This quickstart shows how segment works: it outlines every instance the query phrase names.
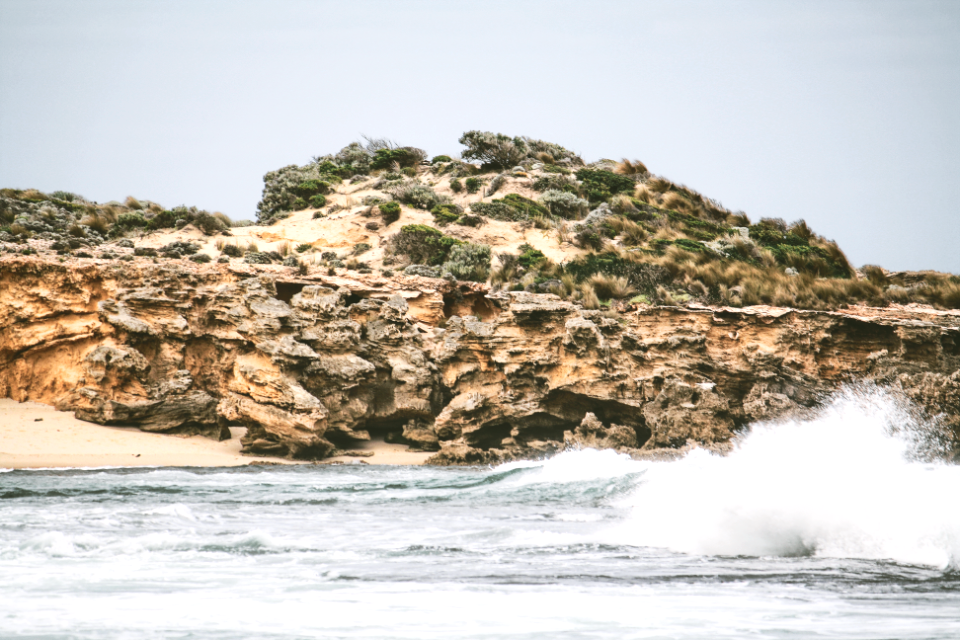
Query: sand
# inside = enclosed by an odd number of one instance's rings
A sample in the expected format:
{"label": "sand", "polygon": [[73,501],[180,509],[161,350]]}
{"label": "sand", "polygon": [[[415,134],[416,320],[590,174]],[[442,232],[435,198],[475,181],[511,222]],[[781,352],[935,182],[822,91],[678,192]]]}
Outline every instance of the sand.
{"label": "sand", "polygon": [[[43,404],[0,399],[0,469],[155,466],[194,466],[211,467],[248,465],[252,462],[298,463],[282,459],[241,455],[239,439],[246,429],[231,427],[232,439],[221,442],[199,436],[187,437],[150,433],[131,427],[108,427],[75,419],[73,412],[62,412]],[[366,456],[342,456],[323,461],[328,462],[406,465],[421,465],[431,453],[408,451],[406,446],[374,440],[355,447],[356,451],[373,452]]]}

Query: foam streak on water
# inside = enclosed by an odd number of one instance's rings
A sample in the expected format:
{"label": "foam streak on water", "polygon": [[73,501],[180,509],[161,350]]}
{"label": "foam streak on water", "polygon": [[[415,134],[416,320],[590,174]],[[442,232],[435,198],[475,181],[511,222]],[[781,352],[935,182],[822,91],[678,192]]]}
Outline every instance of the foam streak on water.
{"label": "foam streak on water", "polygon": [[917,444],[914,430],[889,431],[905,420],[892,400],[876,391],[871,396],[843,396],[819,418],[802,423],[757,426],[728,458],[697,451],[676,462],[639,462],[609,451],[572,451],[542,462],[511,463],[492,469],[380,468],[365,466],[191,470],[14,471],[0,475],[0,638],[720,638],[960,638],[958,467],[910,460]]}

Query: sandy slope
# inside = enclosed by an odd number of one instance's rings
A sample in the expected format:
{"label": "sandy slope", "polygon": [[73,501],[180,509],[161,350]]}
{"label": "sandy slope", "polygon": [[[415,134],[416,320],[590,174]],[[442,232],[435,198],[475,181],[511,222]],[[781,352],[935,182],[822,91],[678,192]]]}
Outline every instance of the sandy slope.
{"label": "sandy slope", "polygon": [[[312,219],[315,210],[310,209],[293,213],[287,218],[269,226],[236,227],[230,230],[232,237],[205,236],[191,225],[176,231],[161,231],[145,235],[136,241],[137,246],[160,247],[177,240],[189,240],[201,245],[201,250],[214,258],[220,257],[216,242],[232,243],[244,247],[253,242],[260,251],[280,250],[286,242],[294,250],[298,244],[310,244],[317,252],[332,251],[344,259],[359,242],[369,244],[372,248],[357,258],[375,268],[381,268],[386,241],[406,224],[425,224],[437,226],[433,217],[429,212],[402,205],[400,218],[389,226],[383,226],[379,215],[368,216],[369,207],[362,204],[364,197],[372,195],[387,199],[384,193],[365,187],[376,182],[371,180],[359,185],[337,184],[337,191],[327,197],[328,206],[337,205],[345,208],[323,218]],[[451,225],[442,227],[443,233],[471,242],[490,245],[494,253],[509,252],[516,253],[519,246],[527,242],[557,262],[567,261],[585,252],[569,243],[559,243],[556,230],[544,230],[505,221],[489,220],[479,228]],[[535,200],[539,194],[531,190],[526,180],[511,178],[492,196],[453,194],[446,179],[431,185],[437,193],[448,196],[465,209],[469,204],[480,200],[489,201],[513,192]],[[319,253],[304,253],[308,265],[319,260]],[[366,229],[368,222],[381,223],[377,230]],[[241,258],[234,258],[231,262],[242,262]]]}
{"label": "sandy slope", "polygon": [[[245,429],[231,429],[234,438],[219,443],[204,437],[185,437],[148,433],[132,428],[103,426],[78,420],[71,413],[57,411],[49,406],[32,402],[21,403],[8,399],[0,399],[0,468],[92,467],[113,466],[237,466],[259,461],[290,463],[290,461],[241,455],[239,438]],[[369,464],[421,464],[431,454],[407,451],[405,446],[388,444],[381,441],[365,443],[363,448],[374,455],[361,457],[347,456],[330,459],[324,462],[361,462]]]}

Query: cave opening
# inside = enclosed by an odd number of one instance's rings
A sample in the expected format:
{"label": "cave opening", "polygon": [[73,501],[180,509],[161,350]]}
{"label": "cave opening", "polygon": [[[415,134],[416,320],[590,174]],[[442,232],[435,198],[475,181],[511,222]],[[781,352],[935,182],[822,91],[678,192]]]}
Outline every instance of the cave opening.
{"label": "cave opening", "polygon": [[284,282],[275,282],[276,294],[276,298],[284,302],[289,304],[294,296],[302,291],[306,285],[302,283]]}

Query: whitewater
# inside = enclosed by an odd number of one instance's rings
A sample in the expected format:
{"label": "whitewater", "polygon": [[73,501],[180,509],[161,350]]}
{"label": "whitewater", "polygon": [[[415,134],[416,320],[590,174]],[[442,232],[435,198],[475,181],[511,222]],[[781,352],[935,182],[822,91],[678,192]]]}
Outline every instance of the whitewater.
{"label": "whitewater", "polygon": [[753,425],[726,457],[696,449],[675,461],[638,461],[612,451],[572,450],[541,461],[514,462],[491,468],[378,467],[362,465],[196,469],[174,468],[7,471],[0,474],[0,638],[64,639],[141,638],[229,639],[350,638],[960,638],[960,467],[940,461],[931,425],[919,424],[903,404],[881,391],[842,393],[819,414],[805,420]]}

